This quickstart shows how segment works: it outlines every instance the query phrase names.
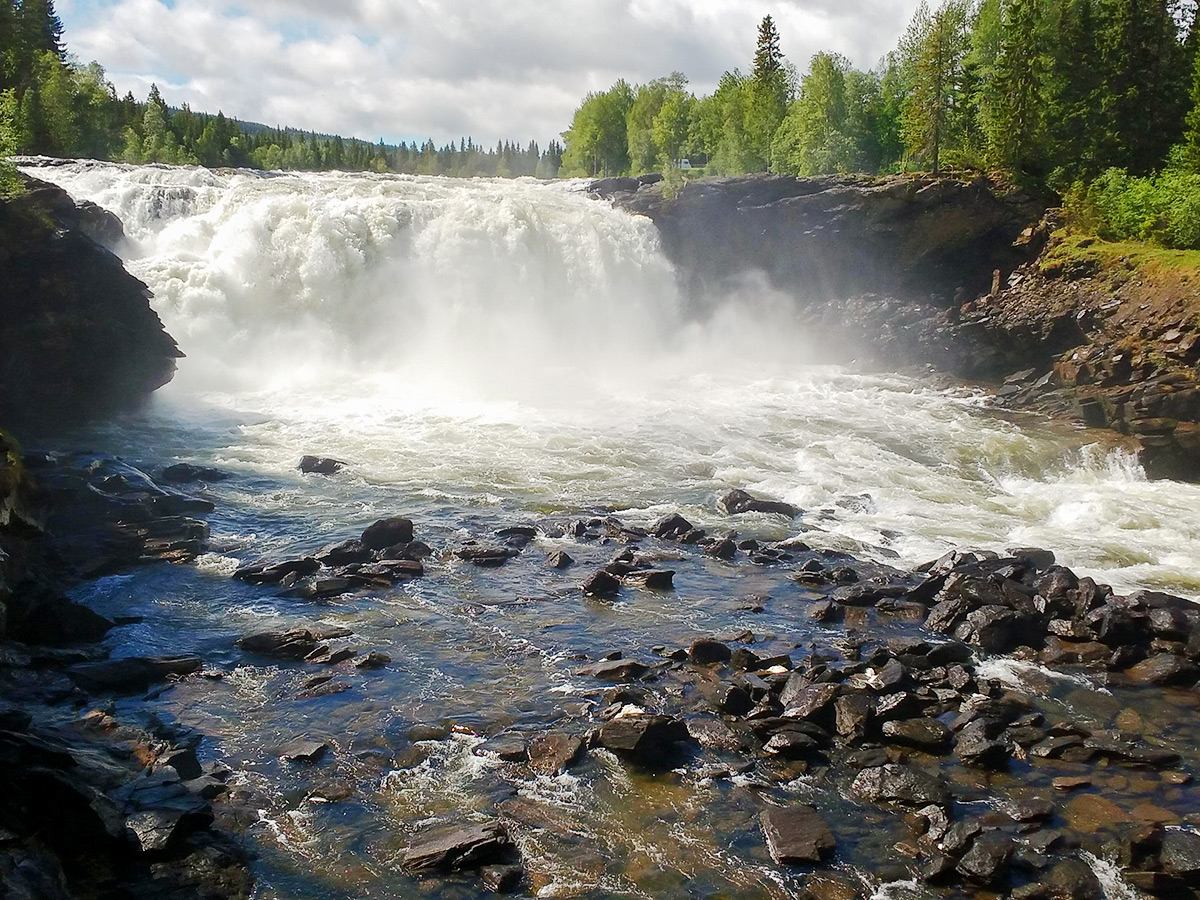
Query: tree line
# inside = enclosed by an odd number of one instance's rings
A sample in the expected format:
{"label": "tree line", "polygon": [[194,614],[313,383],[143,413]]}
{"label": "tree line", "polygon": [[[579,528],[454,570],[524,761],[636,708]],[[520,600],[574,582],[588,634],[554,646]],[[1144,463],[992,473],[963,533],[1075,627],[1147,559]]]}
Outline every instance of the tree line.
{"label": "tree line", "polygon": [[1173,147],[1200,160],[1200,118],[1192,88],[1197,72],[1195,0],[945,0],[936,8],[923,1],[898,44],[874,69],[862,71],[838,53],[818,52],[802,74],[780,53],[778,30],[769,15],[761,23],[751,72],[727,71],[712,95],[695,97],[680,72],[636,87],[620,80],[607,91],[585,96],[565,136],[564,169],[573,175],[634,174],[686,158],[720,175],[764,171],[801,175],[849,172],[937,171],[944,167],[1008,170],[1017,176],[1062,186],[1116,167],[1141,176],[1169,164]]}
{"label": "tree line", "polygon": [[0,0],[0,156],[23,154],[91,158],[139,163],[193,164],[267,169],[368,171],[461,176],[558,176],[563,146],[554,140],[547,147],[503,141],[486,148],[467,138],[438,147],[431,141],[393,145],[299,131],[292,128],[267,128],[240,123],[223,115],[194,112],[185,105],[172,110],[153,84],[144,103],[129,93],[119,98],[98,62],[83,66],[65,51],[62,23],[51,0]]}

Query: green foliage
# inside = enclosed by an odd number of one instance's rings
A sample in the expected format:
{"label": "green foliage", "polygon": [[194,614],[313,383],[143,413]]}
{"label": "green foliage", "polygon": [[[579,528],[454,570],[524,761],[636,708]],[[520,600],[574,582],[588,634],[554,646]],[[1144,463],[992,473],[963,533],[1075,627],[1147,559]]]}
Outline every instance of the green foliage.
{"label": "green foliage", "polygon": [[589,176],[622,174],[628,171],[630,164],[627,118],[635,100],[634,90],[624,80],[620,80],[604,93],[589,93],[575,113],[570,129],[563,134],[565,145],[562,161],[563,174]]}
{"label": "green foliage", "polygon": [[965,62],[970,48],[970,6],[967,0],[946,0],[935,12],[922,0],[900,45],[901,64],[907,88],[902,108],[902,133],[910,159],[928,163],[935,173],[939,171],[944,149],[962,147],[968,123],[964,119],[970,108],[967,98]]}
{"label": "green foliage", "polygon": [[0,199],[5,199],[20,195],[25,192],[25,185],[15,167],[7,161],[0,159]]}
{"label": "green foliage", "polygon": [[851,69],[849,60],[826,52],[814,56],[808,73],[802,78],[799,97],[791,105],[783,122],[774,135],[771,153],[771,171],[804,176],[855,170],[858,166],[858,154],[854,141],[847,133],[848,118],[847,79]]}
{"label": "green foliage", "polygon": [[1200,249],[1200,174],[1171,170],[1149,177],[1131,176],[1124,170],[1114,168],[1107,171],[1091,183],[1078,182],[1066,193],[1065,204],[1072,225],[1081,230],[1095,233],[1107,239],[1149,241],[1170,249]]}

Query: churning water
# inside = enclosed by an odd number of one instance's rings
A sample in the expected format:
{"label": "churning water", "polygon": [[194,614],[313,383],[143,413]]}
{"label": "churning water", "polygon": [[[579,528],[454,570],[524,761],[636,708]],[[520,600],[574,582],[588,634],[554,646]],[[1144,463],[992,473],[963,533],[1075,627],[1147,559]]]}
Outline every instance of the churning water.
{"label": "churning water", "polygon": [[447,505],[561,511],[605,503],[644,518],[675,507],[703,522],[715,496],[728,486],[743,487],[805,507],[838,509],[819,524],[839,546],[882,548],[913,565],[955,547],[1047,546],[1064,562],[1117,586],[1149,585],[1200,592],[1200,488],[1148,482],[1130,455],[1095,444],[1096,435],[998,417],[975,391],[938,389],[913,379],[811,363],[829,357],[822,335],[802,332],[789,315],[790,298],[744,292],[700,321],[692,316],[650,222],[587,198],[578,183],[333,174],[278,175],[81,163],[37,169],[37,174],[120,215],[129,238],[122,252],[131,270],[152,287],[157,311],[186,354],[174,383],[160,393],[150,420],[213,429],[194,454],[287,480],[300,453],[313,452],[349,460],[365,482]]}
{"label": "churning water", "polygon": [[[637,593],[613,605],[583,602],[576,584],[527,554],[497,571],[434,560],[429,576],[394,589],[315,605],[279,598],[226,577],[237,564],[350,538],[380,515],[411,515],[420,538],[439,548],[513,523],[613,512],[634,525],[677,510],[701,528],[729,527],[714,500],[734,486],[805,508],[794,524],[756,515],[737,523],[744,534],[777,540],[803,531],[806,543],[896,565],[916,565],[953,548],[1050,547],[1065,564],[1120,588],[1151,586],[1200,595],[1200,487],[1147,481],[1133,458],[1092,433],[990,411],[981,392],[893,374],[866,374],[833,362],[823,335],[802,331],[792,313],[796,300],[751,286],[700,316],[681,293],[652,223],[588,198],[578,183],[333,174],[265,174],[82,162],[38,167],[33,173],[118,214],[129,237],[120,254],[153,291],[155,308],[188,357],[148,409],[59,440],[120,454],[153,472],[175,460],[222,467],[236,477],[212,486],[214,550],[194,568],[158,567],[100,581],[82,594],[102,611],[146,616],[146,624],[114,631],[114,653],[198,652],[226,678],[182,684],[158,702],[207,736],[206,751],[230,763],[242,784],[268,798],[259,828],[265,897],[409,897],[417,888],[398,874],[397,855],[419,825],[506,809],[539,896],[792,896],[795,886],[765,858],[755,823],[764,790],[836,811],[844,799],[798,780],[780,787],[631,772],[602,752],[568,775],[537,778],[474,750],[482,735],[578,720],[593,686],[576,674],[579,656],[688,643],[695,635],[742,629],[794,636],[804,591],[786,579],[714,562],[681,566],[670,598]],[[397,663],[336,696],[301,699],[305,668],[250,666],[231,641],[251,628],[317,621],[351,627],[358,647],[385,650]],[[333,761],[310,773],[281,765],[274,750],[298,734],[317,734],[334,746]],[[893,840],[870,815],[839,831],[840,854],[883,860]],[[350,471],[329,479],[300,476],[295,463],[309,452],[347,460]],[[539,538],[540,549],[565,546],[590,572],[613,552]],[[409,727],[434,721],[454,728],[451,740],[411,741]],[[473,896],[473,887],[436,884],[418,889],[447,897]],[[915,887],[874,883],[879,896],[920,896]]]}

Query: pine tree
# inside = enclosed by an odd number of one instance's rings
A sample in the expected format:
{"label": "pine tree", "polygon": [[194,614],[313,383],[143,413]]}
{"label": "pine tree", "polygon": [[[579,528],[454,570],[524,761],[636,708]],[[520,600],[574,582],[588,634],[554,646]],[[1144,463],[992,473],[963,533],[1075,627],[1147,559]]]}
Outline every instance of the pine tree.
{"label": "pine tree", "polygon": [[1045,106],[1043,76],[1048,64],[1043,48],[1042,22],[1037,0],[1010,0],[1002,9],[996,57],[991,67],[983,72],[985,87],[981,99],[981,113],[991,158],[998,164],[1018,171],[1039,172],[1044,149],[1043,134]]}
{"label": "pine tree", "polygon": [[901,45],[901,49],[909,91],[904,104],[902,124],[906,144],[911,155],[929,158],[933,173],[939,173],[942,155],[953,136],[952,112],[965,106],[963,86],[963,64],[969,47],[967,26],[969,11],[968,0],[948,0],[935,12],[931,12],[926,2],[922,0]]}
{"label": "pine tree", "polygon": [[780,38],[772,17],[767,14],[759,25],[757,43],[752,74],[752,78],[764,82],[770,81],[782,73],[783,67],[783,57],[780,47]]}

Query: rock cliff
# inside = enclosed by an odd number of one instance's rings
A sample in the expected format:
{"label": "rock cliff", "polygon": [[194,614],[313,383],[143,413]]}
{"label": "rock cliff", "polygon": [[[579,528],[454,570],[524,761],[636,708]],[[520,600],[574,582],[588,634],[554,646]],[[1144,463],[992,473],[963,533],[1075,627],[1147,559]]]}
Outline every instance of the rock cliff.
{"label": "rock cliff", "polygon": [[180,352],[150,305],[148,288],[125,270],[120,260],[94,238],[107,241],[120,239],[119,224],[95,207],[78,207],[62,189],[30,179],[25,194],[0,201],[0,422],[11,428],[27,422],[56,425],[97,415],[140,400],[171,379]]}
{"label": "rock cliff", "polygon": [[788,176],[755,175],[690,182],[673,198],[664,182],[647,184],[635,179],[611,179],[592,184],[592,192],[631,212],[646,215],[656,223],[666,251],[686,281],[689,296],[696,299],[724,292],[733,280],[755,272],[764,274],[774,287],[806,300],[839,299],[874,292],[904,299],[932,300],[945,307],[988,290],[995,268],[1007,274],[1038,248],[1013,244],[1040,215],[1046,204],[1020,191],[1005,189],[982,177],[967,181],[919,176],[832,176],[802,179]]}

